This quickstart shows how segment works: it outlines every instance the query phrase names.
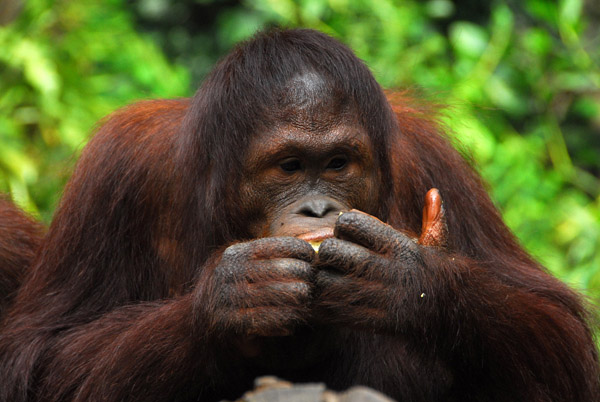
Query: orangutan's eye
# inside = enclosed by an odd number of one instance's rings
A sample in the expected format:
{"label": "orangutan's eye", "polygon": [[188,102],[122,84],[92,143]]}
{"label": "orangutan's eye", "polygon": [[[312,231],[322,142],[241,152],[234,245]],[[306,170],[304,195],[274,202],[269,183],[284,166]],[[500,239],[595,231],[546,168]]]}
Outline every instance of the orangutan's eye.
{"label": "orangutan's eye", "polygon": [[348,161],[346,157],[344,156],[336,156],[328,163],[327,168],[327,169],[332,170],[342,170],[346,165]]}
{"label": "orangutan's eye", "polygon": [[293,173],[298,171],[301,170],[302,166],[300,160],[296,158],[290,158],[281,162],[279,166],[284,172],[289,173]]}

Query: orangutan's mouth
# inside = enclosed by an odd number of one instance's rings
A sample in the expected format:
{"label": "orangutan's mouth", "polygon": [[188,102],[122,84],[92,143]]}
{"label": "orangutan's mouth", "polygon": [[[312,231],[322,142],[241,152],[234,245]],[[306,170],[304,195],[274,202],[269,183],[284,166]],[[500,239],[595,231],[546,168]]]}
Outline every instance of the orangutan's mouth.
{"label": "orangutan's mouth", "polygon": [[333,237],[334,233],[333,228],[322,228],[297,236],[297,237],[308,242],[313,248],[317,253],[321,244],[325,239]]}

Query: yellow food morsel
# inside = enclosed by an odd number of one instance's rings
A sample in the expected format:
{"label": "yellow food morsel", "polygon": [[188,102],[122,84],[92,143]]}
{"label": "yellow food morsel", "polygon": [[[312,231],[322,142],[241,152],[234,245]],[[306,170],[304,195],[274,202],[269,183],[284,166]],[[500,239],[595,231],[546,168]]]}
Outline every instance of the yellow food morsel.
{"label": "yellow food morsel", "polygon": [[319,248],[322,242],[322,240],[317,240],[319,241],[309,241],[309,243],[313,248],[316,253],[318,253]]}

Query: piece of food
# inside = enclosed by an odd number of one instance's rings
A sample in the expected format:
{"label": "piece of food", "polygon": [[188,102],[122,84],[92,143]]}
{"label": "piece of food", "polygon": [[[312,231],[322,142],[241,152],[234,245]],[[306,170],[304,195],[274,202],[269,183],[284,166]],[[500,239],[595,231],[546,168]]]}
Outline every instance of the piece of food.
{"label": "piece of food", "polygon": [[317,230],[300,235],[297,237],[308,242],[313,248],[317,254],[321,244],[325,239],[333,237],[333,228],[322,228]]}
{"label": "piece of food", "polygon": [[322,240],[320,241],[310,241],[308,242],[312,247],[315,251],[316,252],[318,253],[319,248],[322,242]]}

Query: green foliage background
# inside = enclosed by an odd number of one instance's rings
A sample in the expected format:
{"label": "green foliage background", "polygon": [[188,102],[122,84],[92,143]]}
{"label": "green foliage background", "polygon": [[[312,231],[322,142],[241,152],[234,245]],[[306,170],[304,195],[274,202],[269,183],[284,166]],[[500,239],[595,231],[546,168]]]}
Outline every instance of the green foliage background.
{"label": "green foliage background", "polygon": [[313,27],[332,35],[351,46],[364,59],[384,87],[422,87],[427,96],[450,106],[444,119],[456,134],[457,146],[472,156],[504,218],[528,250],[559,277],[596,297],[600,295],[600,45],[598,4],[575,0],[472,1],[314,0],[257,0],[253,1],[213,0],[146,0],[128,3],[121,0],[27,0],[16,17],[0,26],[0,192],[9,192],[17,203],[48,223],[72,167],[96,122],[116,108],[143,98],[190,96],[217,59],[239,41],[259,29],[273,25]]}

